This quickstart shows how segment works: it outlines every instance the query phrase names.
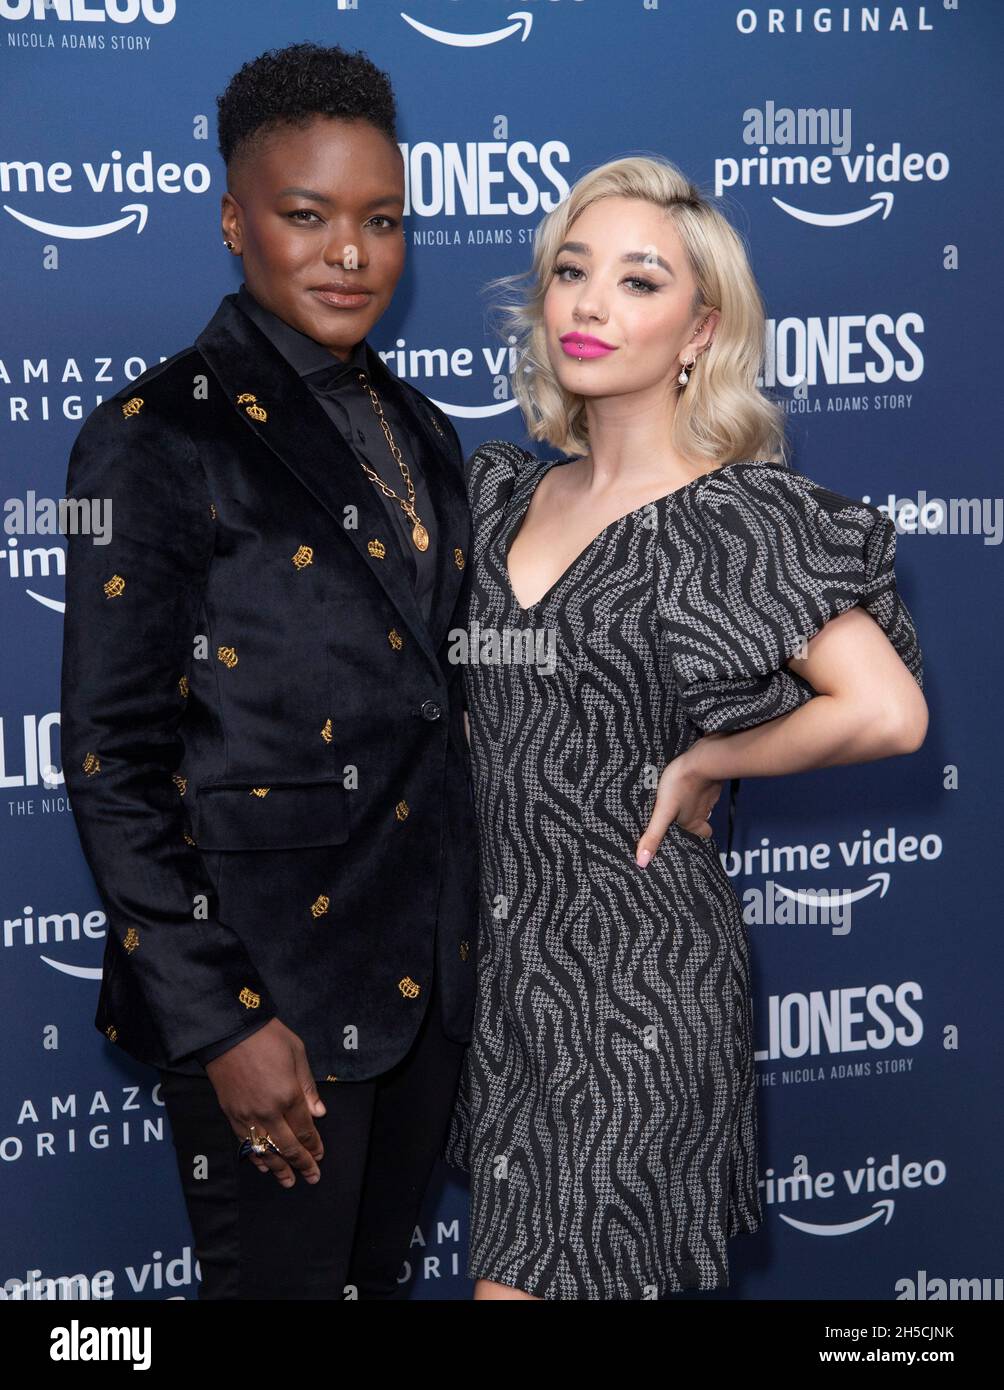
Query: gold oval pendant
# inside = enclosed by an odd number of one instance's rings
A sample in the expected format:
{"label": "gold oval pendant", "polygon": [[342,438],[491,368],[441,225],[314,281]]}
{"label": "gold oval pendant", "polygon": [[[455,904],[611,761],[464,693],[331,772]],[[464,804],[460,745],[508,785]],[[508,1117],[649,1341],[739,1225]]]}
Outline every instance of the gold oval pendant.
{"label": "gold oval pendant", "polygon": [[415,522],[412,534],[414,543],[419,550],[423,551],[427,550],[429,543],[429,537],[427,529],[419,522]]}

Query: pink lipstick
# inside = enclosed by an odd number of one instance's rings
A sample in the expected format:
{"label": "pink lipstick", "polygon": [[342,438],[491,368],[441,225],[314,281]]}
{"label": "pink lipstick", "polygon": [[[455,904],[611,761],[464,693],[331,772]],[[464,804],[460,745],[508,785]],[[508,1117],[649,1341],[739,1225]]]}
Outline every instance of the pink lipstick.
{"label": "pink lipstick", "polygon": [[594,336],[573,331],[560,336],[559,340],[566,355],[590,359],[604,356],[615,350],[614,346]]}

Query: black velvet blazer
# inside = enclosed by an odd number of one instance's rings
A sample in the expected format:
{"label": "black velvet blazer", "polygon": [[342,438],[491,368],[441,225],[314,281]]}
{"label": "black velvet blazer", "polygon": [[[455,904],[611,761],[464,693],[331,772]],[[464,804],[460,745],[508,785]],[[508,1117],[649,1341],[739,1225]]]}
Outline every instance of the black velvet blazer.
{"label": "black velvet blazer", "polygon": [[191,1054],[256,1020],[276,1015],[303,1039],[314,1077],[360,1081],[382,1073],[407,1053],[428,1003],[435,956],[446,1033],[467,1042],[473,1014],[477,919],[477,850],[460,666],[447,660],[448,631],[465,623],[470,535],[461,446],[449,418],[367,351],[375,389],[396,389],[412,420],[437,519],[439,565],[430,620],[424,621],[377,490],[296,372],[228,294],[194,345],[154,367],[92,411],[73,445],[66,486],[67,499],[112,499],[111,542],[96,546],[87,534],[69,534],[61,700],[63,769],[79,837],[109,919],[96,1024],[111,1041],[146,1064],[199,1074],[203,1069]]}

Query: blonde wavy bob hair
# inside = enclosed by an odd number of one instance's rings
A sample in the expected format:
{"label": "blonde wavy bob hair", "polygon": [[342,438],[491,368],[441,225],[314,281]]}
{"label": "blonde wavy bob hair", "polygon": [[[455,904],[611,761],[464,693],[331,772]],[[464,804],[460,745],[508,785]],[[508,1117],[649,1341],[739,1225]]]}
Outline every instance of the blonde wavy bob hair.
{"label": "blonde wavy bob hair", "polygon": [[662,208],[673,221],[684,246],[697,288],[692,312],[698,316],[719,308],[720,315],[711,344],[700,354],[685,386],[680,386],[671,435],[672,446],[686,458],[720,464],[742,459],[788,460],[783,410],[756,387],[764,359],[765,313],[742,240],[722,214],[673,163],[659,156],[632,156],[609,161],[583,176],[535,228],[531,269],[492,280],[487,288],[509,295],[494,304],[503,332],[515,346],[515,365],[510,382],[532,438],[546,441],[563,453],[584,454],[589,448],[585,398],[560,386],[546,353],[543,305],[558,252],[577,217],[594,202],[607,197],[640,198]]}

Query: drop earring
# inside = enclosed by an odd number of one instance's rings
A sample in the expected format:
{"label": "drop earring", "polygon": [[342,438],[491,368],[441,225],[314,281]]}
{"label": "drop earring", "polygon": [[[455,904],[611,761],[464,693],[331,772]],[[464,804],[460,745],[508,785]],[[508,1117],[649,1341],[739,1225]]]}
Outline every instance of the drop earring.
{"label": "drop earring", "polygon": [[689,382],[689,377],[688,373],[694,370],[697,358],[695,353],[692,357],[690,362],[684,364],[678,377],[679,384],[685,385]]}

